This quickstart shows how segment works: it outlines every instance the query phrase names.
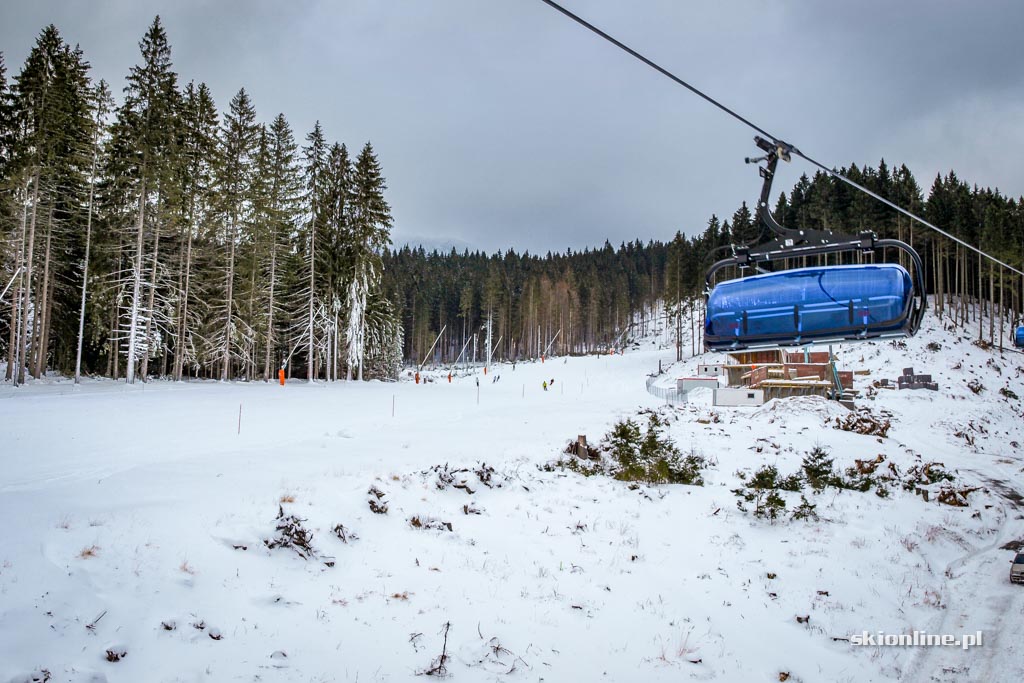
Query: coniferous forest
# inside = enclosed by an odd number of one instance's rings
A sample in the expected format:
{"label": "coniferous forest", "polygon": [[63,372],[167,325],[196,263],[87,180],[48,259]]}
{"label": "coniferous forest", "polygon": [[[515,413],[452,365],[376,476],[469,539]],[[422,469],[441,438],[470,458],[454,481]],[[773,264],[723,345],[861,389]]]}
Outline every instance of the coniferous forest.
{"label": "coniferous forest", "polygon": [[[0,54],[0,292],[0,351],[8,381],[19,383],[50,371],[128,380],[158,378],[273,379],[282,365],[290,377],[333,379],[392,378],[404,363],[600,352],[619,343],[627,332],[664,317],[677,327],[704,289],[704,271],[732,243],[754,243],[760,236],[746,202],[726,221],[712,215],[705,226],[686,226],[669,242],[641,241],[541,256],[526,253],[428,252],[418,247],[390,247],[392,222],[382,167],[369,141],[356,152],[330,140],[318,123],[307,133],[293,131],[284,113],[260,123],[244,88],[219,109],[207,85],[181,79],[175,71],[169,39],[157,17],[141,40],[138,64],[128,68],[122,93],[90,77],[88,58],[53,26],[44,27],[20,71],[9,73]],[[779,195],[774,214],[785,226],[857,232],[868,230],[909,242],[922,256],[936,314],[996,344],[1005,326],[1020,319],[1023,280],[820,172]],[[883,161],[876,167],[850,165],[844,175],[1018,268],[1024,258],[1023,201],[971,185],[950,172],[923,189],[906,166],[890,167]]]}

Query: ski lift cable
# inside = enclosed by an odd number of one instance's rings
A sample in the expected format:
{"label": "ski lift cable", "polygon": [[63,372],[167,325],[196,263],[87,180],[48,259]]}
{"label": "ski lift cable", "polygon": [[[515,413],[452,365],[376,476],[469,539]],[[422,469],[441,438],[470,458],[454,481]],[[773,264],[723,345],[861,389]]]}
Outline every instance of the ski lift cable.
{"label": "ski lift cable", "polygon": [[703,99],[750,128],[772,140],[784,153],[796,155],[831,176],[870,196],[902,214],[916,221],[949,239],[1017,274],[1024,275],[1024,271],[1014,267],[955,236],[927,221],[807,155],[794,146],[773,135],[738,113],[638,52],[552,0],[540,0],[544,3],[579,24]]}

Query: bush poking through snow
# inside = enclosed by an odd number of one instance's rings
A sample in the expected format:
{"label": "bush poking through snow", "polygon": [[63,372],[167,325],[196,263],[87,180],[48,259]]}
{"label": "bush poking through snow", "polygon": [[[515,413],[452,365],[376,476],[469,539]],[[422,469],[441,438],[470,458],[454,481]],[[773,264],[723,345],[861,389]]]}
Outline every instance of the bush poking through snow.
{"label": "bush poking through snow", "polygon": [[773,522],[786,510],[786,501],[777,493],[780,486],[779,470],[773,465],[764,465],[748,479],[745,474],[741,472],[741,478],[744,482],[744,486],[733,490],[734,495],[738,496],[737,507],[742,511],[747,512],[747,505],[753,505],[753,514],[757,517],[766,518]]}
{"label": "bush poking through snow", "polygon": [[798,520],[816,521],[818,518],[816,511],[816,506],[808,501],[805,496],[801,494],[801,502],[793,511],[791,515],[793,519]]}
{"label": "bush poking through snow", "polygon": [[921,487],[930,485],[941,482],[953,482],[954,476],[944,469],[942,463],[934,462],[929,462],[922,464],[917,464],[908,469],[904,475],[903,484],[903,488],[908,491],[913,491]]}
{"label": "bush poking through snow", "polygon": [[612,461],[611,475],[623,481],[636,481],[652,484],[673,483],[700,486],[704,484],[701,472],[707,465],[706,458],[694,451],[684,457],[672,441],[663,434],[664,424],[656,413],[650,413],[646,433],[642,435],[639,425],[630,418],[616,424],[603,441],[600,450],[609,455]]}
{"label": "bush poking through snow", "polygon": [[332,529],[332,533],[345,544],[358,539],[358,535],[354,532],[350,530],[342,524],[338,523]]}
{"label": "bush poking through snow", "polygon": [[294,515],[285,515],[283,507],[279,505],[279,513],[277,517],[277,537],[263,541],[270,550],[281,547],[293,549],[303,559],[312,559],[316,554],[311,544],[312,540],[312,533],[302,525],[307,520],[301,519]]}
{"label": "bush poking through snow", "polygon": [[481,463],[474,468],[451,468],[446,462],[445,466],[437,465],[420,473],[428,476],[432,474],[435,476],[435,485],[438,490],[444,490],[451,488],[462,490],[469,495],[475,495],[477,483],[472,481],[470,475],[475,475],[476,479],[479,484],[488,488],[501,488],[505,479],[496,473],[495,469],[485,463]]}
{"label": "bush poking through snow", "polygon": [[837,478],[834,468],[834,461],[829,455],[828,449],[820,445],[815,445],[802,460],[802,471],[807,482],[817,493],[831,485],[835,485]]}
{"label": "bush poking through snow", "polygon": [[368,505],[371,511],[376,514],[386,514],[388,511],[388,503],[384,499],[385,493],[375,486],[371,486],[368,491]]}
{"label": "bush poking through snow", "polygon": [[835,417],[835,428],[864,435],[872,435],[885,438],[891,426],[891,415],[884,411],[880,416],[876,416],[867,407],[860,407],[856,411],[852,411],[842,418]]}
{"label": "bush poking through snow", "polygon": [[105,657],[106,661],[114,663],[119,662],[127,656],[127,650],[124,646],[118,645],[114,645],[105,650]]}
{"label": "bush poking through snow", "polygon": [[985,388],[978,379],[974,378],[967,383],[968,388],[975,394],[977,395],[983,392]]}
{"label": "bush poking through snow", "polygon": [[418,515],[415,515],[409,519],[409,523],[412,528],[419,529],[430,529],[446,531],[450,532],[454,530],[451,523],[427,517],[422,518]]}
{"label": "bush poking through snow", "polygon": [[964,486],[956,487],[948,483],[943,485],[938,494],[938,502],[944,504],[956,507],[965,507],[969,506],[968,499],[969,494],[980,489],[980,487],[972,487]]}
{"label": "bush poking through snow", "polygon": [[447,663],[449,659],[447,652],[447,646],[448,634],[451,626],[451,622],[447,622],[442,626],[443,640],[443,644],[441,654],[431,662],[431,665],[425,670],[417,672],[417,675],[422,675],[444,677],[448,675]]}

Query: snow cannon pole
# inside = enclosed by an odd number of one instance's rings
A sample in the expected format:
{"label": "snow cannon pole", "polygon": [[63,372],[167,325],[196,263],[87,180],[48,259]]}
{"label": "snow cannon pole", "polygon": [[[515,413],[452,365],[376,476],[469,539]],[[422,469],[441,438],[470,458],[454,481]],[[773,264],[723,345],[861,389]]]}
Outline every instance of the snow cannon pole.
{"label": "snow cannon pole", "polygon": [[488,365],[489,365],[494,353],[496,352],[504,335],[500,335],[497,341],[494,346],[494,348],[489,350],[488,355]]}
{"label": "snow cannon pole", "polygon": [[546,356],[551,347],[555,341],[561,333],[561,327],[552,338],[542,354],[542,358]]}
{"label": "snow cannon pole", "polygon": [[463,355],[465,352],[468,345],[472,338],[468,338],[460,351],[460,353],[450,366],[449,373],[450,374],[454,371]]}
{"label": "snow cannon pole", "polygon": [[628,331],[631,326],[627,326],[619,335],[616,339],[612,346],[613,350],[617,347],[619,342]]}
{"label": "snow cannon pole", "polygon": [[0,301],[2,301],[3,297],[11,287],[23,268],[23,266],[19,266],[15,271],[10,280],[2,292],[0,292]]}
{"label": "snow cannon pole", "polygon": [[289,354],[282,365],[282,369],[287,368],[293,355],[300,345],[305,336],[308,334],[308,328],[299,338],[293,346]]}
{"label": "snow cannon pole", "polygon": [[440,332],[435,339],[431,346],[428,350],[422,362],[418,367],[417,372],[421,371],[426,362],[437,343],[440,339],[444,332],[446,328],[446,323]]}

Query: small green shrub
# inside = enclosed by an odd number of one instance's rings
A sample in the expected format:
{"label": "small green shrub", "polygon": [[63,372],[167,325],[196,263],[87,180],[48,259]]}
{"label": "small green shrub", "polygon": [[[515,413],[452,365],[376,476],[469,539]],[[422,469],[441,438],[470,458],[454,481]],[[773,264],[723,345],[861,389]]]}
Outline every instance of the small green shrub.
{"label": "small green shrub", "polygon": [[816,512],[816,505],[809,502],[804,495],[801,495],[801,502],[793,511],[791,515],[793,519],[800,520],[815,521],[819,518]]}
{"label": "small green shrub", "polygon": [[834,469],[834,461],[829,455],[828,450],[820,445],[815,445],[802,460],[802,470],[805,478],[811,488],[819,492],[836,482],[836,476]]}

